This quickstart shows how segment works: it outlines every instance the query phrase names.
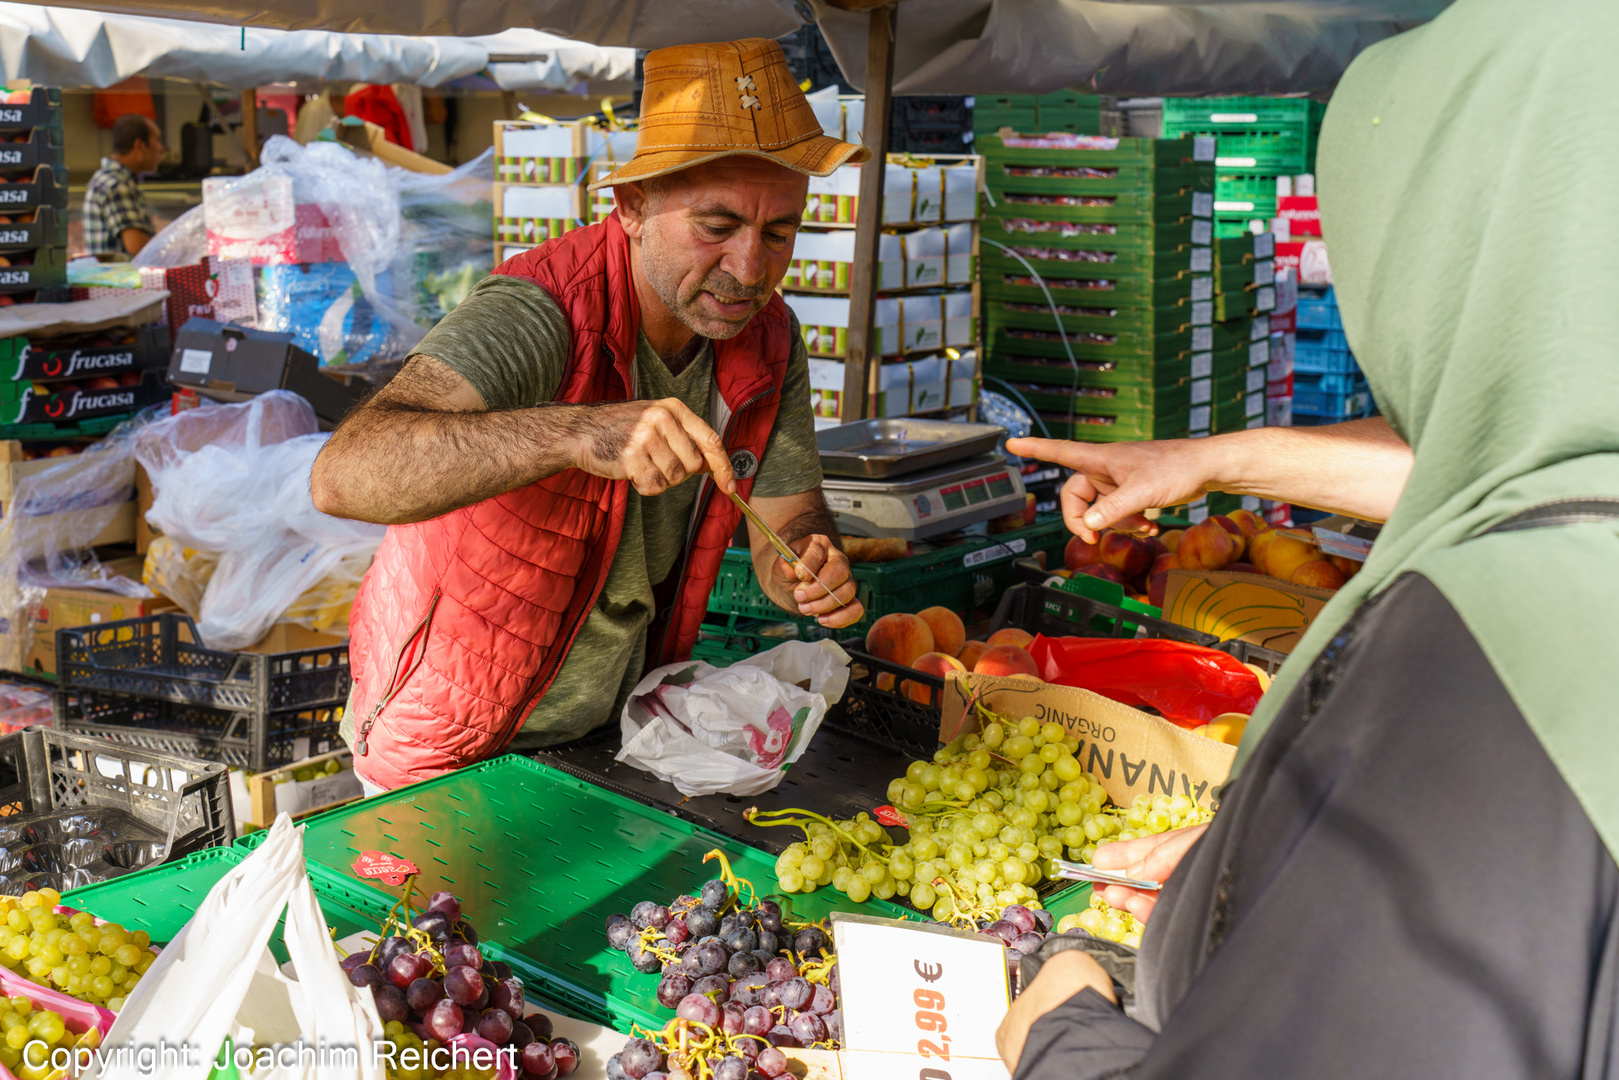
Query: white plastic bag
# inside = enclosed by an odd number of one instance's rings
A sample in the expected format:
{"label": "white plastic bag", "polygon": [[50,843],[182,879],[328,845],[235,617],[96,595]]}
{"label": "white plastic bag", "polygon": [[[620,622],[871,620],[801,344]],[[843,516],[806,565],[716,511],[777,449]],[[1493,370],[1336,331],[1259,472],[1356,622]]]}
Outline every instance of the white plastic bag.
{"label": "white plastic bag", "polygon": [[141,432],[135,455],[149,474],[155,496],[146,520],[185,549],[218,554],[218,563],[207,583],[197,617],[197,629],[209,647],[240,650],[256,642],[312,587],[343,571],[357,583],[386,530],[383,526],[333,517],[315,510],[308,486],[312,463],[328,435],[316,433],[315,415],[305,399],[286,391],[271,391],[242,404],[202,406],[148,426]]}
{"label": "white plastic bag", "polygon": [[[205,1080],[227,1036],[244,1056],[252,1047],[285,1049],[278,1060],[265,1064],[263,1056],[254,1058],[253,1080],[383,1080],[384,1071],[373,1049],[384,1029],[369,993],[362,993],[344,976],[303,863],[302,833],[284,813],[276,819],[264,844],[216,884],[192,918],[162,952],[124,1004],[98,1056],[84,1075],[109,1080],[133,1080],[158,1075],[168,1080]],[[286,914],[284,939],[297,979],[283,975],[266,946],[283,910]],[[171,1056],[143,1068],[139,1050],[172,1048]],[[299,1041],[314,1053],[294,1052]]]}
{"label": "white plastic bag", "polygon": [[776,787],[788,766],[801,756],[829,708],[840,699],[848,681],[849,656],[832,640],[813,642],[790,641],[721,670],[698,660],[664,666],[649,673],[633,691],[620,720],[624,744],[617,757],[672,783],[687,797],[721,792],[752,796]]}

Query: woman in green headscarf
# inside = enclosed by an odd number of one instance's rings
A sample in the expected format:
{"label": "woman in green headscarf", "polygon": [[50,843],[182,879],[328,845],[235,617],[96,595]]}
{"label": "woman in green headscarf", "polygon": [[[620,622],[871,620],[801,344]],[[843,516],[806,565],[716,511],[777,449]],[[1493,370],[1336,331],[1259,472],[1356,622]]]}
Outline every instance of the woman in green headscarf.
{"label": "woman in green headscarf", "polygon": [[[1389,425],[1374,442],[1372,490],[1402,490],[1369,563],[1321,614],[1249,725],[1234,779],[1208,832],[1172,845],[1180,862],[1150,913],[1130,1016],[1114,1005],[1112,980],[1079,951],[1051,958],[1002,1026],[1002,1049],[1018,1080],[1115,1076],[1300,1080],[1371,1077],[1607,1078],[1619,1075],[1619,655],[1619,115],[1609,104],[1608,74],[1619,51],[1619,4],[1609,0],[1459,0],[1433,22],[1366,51],[1346,73],[1323,126],[1319,172],[1323,212],[1346,329]],[[1092,470],[1093,496],[1127,486],[1128,458]],[[1152,504],[1113,500],[1092,527]],[[1413,451],[1408,479],[1387,437],[1395,434]]]}

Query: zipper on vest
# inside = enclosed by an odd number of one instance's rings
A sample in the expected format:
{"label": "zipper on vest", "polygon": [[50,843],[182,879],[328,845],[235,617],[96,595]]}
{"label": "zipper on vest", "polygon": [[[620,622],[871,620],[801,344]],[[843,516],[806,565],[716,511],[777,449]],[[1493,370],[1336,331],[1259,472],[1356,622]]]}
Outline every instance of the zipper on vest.
{"label": "zipper on vest", "polygon": [[[661,666],[668,654],[668,631],[672,626],[674,610],[678,609],[683,592],[693,543],[707,512],[715,487],[713,483],[705,484],[694,519],[698,523],[682,552],[680,570],[673,593],[673,607],[666,618],[670,621],[660,642],[659,655],[652,666]],[[732,414],[721,441],[729,452],[729,441],[738,417],[769,395],[776,392],[776,388],[772,385],[742,403]],[[654,611],[654,619],[659,614]]]}
{"label": "zipper on vest", "polygon": [[[536,699],[544,687],[548,686],[571,648],[578,628],[593,608],[605,575],[610,571],[611,563],[610,558],[598,572],[592,587],[592,600],[580,612],[569,627],[564,640],[568,643],[565,649],[553,649],[556,657],[536,681],[536,689],[526,697],[515,711],[505,730],[501,747],[505,748],[515,736],[519,727],[530,712]],[[610,345],[603,344],[602,350],[610,361],[616,365],[616,354]],[[632,360],[632,379],[631,394],[635,392]]]}
{"label": "zipper on vest", "polygon": [[[402,644],[397,654],[390,678],[387,691],[375,704],[359,728],[356,749],[360,757],[368,753],[368,736],[383,709],[402,688],[404,682],[420,663],[425,653],[425,636],[443,590],[439,587],[435,589],[426,613]],[[423,640],[422,653],[401,678],[400,668],[404,658],[411,646],[419,638]]]}

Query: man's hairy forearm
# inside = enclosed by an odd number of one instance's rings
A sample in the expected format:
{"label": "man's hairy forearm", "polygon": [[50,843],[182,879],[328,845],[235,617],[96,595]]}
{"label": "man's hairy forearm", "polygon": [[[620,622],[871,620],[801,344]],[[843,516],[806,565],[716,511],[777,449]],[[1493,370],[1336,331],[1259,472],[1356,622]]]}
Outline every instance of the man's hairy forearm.
{"label": "man's hairy forearm", "polygon": [[453,369],[428,357],[414,357],[390,384],[355,411],[335,431],[315,462],[310,483],[317,508],[338,516],[390,525],[427,520],[542,479],[575,465],[581,442],[601,435],[590,421],[589,407],[556,405],[496,412],[483,411],[481,397]]}

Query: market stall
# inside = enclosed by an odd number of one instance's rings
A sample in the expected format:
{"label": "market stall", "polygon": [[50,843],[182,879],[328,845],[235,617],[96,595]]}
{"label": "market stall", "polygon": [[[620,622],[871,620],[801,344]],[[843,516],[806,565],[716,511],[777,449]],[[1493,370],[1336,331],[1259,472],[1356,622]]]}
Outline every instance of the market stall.
{"label": "market stall", "polygon": [[[174,344],[125,365],[189,412],[136,419],[92,455],[82,432],[17,430],[2,544],[42,517],[91,511],[40,553],[102,549],[103,517],[148,531],[137,563],[94,572],[140,584],[88,618],[69,614],[65,559],[0,563],[8,582],[28,572],[12,645],[54,678],[55,721],[67,736],[32,783],[56,791],[100,749],[168,785],[226,818],[218,793],[231,766],[243,835],[228,846],[173,832],[139,862],[59,877],[19,876],[0,965],[34,978],[32,1040],[66,1049],[194,1041],[206,1055],[275,1049],[314,1032],[390,1048],[506,1051],[461,1073],[395,1064],[355,1076],[861,1076],[932,1065],[951,1027],[960,1074],[1005,1075],[979,1017],[1000,1015],[1052,936],[1083,940],[1130,993],[1141,924],[1092,895],[1096,846],[1207,821],[1246,720],[1294,642],[1371,546],[1349,521],[1289,530],[1286,509],[1217,496],[1168,512],[1154,541],[1110,531],[1092,545],[1070,535],[1051,507],[1053,483],[1001,452],[1004,428],[968,422],[982,376],[994,376],[1052,434],[1109,439],[1243,430],[1295,393],[1292,350],[1320,349],[1317,416],[1349,416],[1359,398],[1329,294],[1294,296],[1271,218],[1313,208],[1236,197],[1261,182],[1311,174],[1312,161],[1250,153],[1265,137],[1313,144],[1306,104],[1300,131],[1192,115],[1169,139],[1122,138],[1037,122],[1095,106],[1003,95],[1009,117],[958,163],[877,160],[850,191],[827,191],[821,254],[801,258],[792,302],[834,373],[819,454],[868,619],[838,636],[774,608],[742,548],[727,553],[693,662],[650,673],[618,724],[530,757],[506,756],[364,801],[336,728],[352,682],[341,626],[381,529],[332,527],[308,500],[309,459],[356,393],[343,362],[396,359],[475,277],[440,261],[439,224],[520,250],[612,211],[579,190],[627,132],[532,119],[506,128],[492,203],[432,196],[437,180],[328,146],[272,148],[269,167],[219,186],[188,241],[206,256],[94,286],[97,300],[145,301],[109,341],[73,338],[66,323],[21,327],[10,339],[21,379],[30,358],[138,345],[162,329]],[[1102,32],[1063,63],[1128,72],[1129,88],[1322,88],[1411,7],[1334,21],[1306,13],[1225,18],[1198,7],[1176,32],[1231,46],[1218,67],[1187,71],[1133,53]],[[1007,6],[911,3],[868,16],[816,8],[841,56],[868,45],[867,143],[886,148],[888,90],[936,85],[930,58],[948,54],[985,86],[1046,89],[1085,74],[1036,56],[1000,57]],[[962,951],[949,982],[904,987],[905,1024],[880,1030],[866,988],[900,984],[873,965],[921,937]],[[86,475],[40,454],[41,443],[70,443],[106,477],[99,506],[51,501]],[[540,6],[540,22],[599,40],[628,40],[613,15]],[[787,7],[736,3],[725,36],[792,28]],[[1299,37],[1259,66],[1229,60],[1272,29]],[[1063,3],[1025,26],[1081,26],[1104,5]],[[205,984],[182,968],[180,944],[228,960]],[[279,24],[348,25],[341,13],[283,10]],[[634,42],[692,37],[649,14]],[[246,983],[288,962],[270,1007]],[[0,741],[32,761],[42,734],[30,728]],[[951,212],[951,169],[971,175],[962,212]],[[990,17],[983,34],[925,32]],[[403,219],[422,235],[375,244]],[[939,286],[966,296],[970,314],[951,311]],[[74,394],[43,373],[36,396]],[[398,13],[367,11],[365,25],[391,28]]]}

